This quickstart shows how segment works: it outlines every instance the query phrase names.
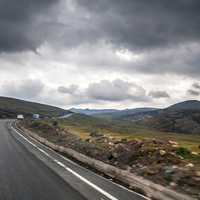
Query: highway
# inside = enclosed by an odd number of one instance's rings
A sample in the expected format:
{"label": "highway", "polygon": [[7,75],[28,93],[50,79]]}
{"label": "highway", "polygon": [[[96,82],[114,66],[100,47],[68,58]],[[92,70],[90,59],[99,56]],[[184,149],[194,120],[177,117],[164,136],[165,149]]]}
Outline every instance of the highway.
{"label": "highway", "polygon": [[10,121],[6,120],[0,120],[0,200],[76,200],[86,200],[84,199],[93,200],[143,200],[148,198],[131,191],[121,186],[116,184],[111,181],[100,176],[64,157],[58,154],[12,127]]}

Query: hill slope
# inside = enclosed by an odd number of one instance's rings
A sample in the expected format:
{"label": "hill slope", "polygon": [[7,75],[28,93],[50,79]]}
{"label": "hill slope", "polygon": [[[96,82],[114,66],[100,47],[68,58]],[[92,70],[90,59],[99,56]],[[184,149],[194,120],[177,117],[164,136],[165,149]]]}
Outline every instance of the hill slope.
{"label": "hill slope", "polygon": [[17,114],[23,114],[26,116],[30,116],[34,113],[37,113],[41,115],[42,116],[48,116],[50,117],[55,116],[55,117],[69,113],[70,111],[65,110],[60,108],[48,105],[32,102],[17,99],[5,97],[0,97],[0,118],[15,118]]}
{"label": "hill slope", "polygon": [[167,108],[167,110],[199,110],[200,112],[200,101],[194,100],[189,100],[187,101],[181,102],[173,105]]}
{"label": "hill slope", "polygon": [[200,134],[200,101],[196,101],[192,100],[193,101],[187,101],[176,104],[169,107],[165,109],[163,109],[158,112],[153,116],[144,119],[139,122],[139,123],[144,125],[148,127],[152,127],[160,130],[163,131],[177,132],[184,133],[191,133]]}

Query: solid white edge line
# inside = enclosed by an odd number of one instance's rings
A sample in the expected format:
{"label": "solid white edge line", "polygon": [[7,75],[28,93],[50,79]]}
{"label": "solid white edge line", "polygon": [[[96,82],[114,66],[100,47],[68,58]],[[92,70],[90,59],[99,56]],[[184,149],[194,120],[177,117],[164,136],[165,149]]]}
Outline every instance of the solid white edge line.
{"label": "solid white edge line", "polygon": [[11,126],[11,129],[17,133],[19,135],[25,140],[33,146],[37,148],[37,146],[31,142],[25,137],[15,129]]}
{"label": "solid white edge line", "polygon": [[124,186],[114,182],[98,174],[93,172],[94,171],[88,170],[89,169],[82,167],[84,166],[79,165],[73,161],[56,152],[51,149],[48,149],[48,147],[44,146],[46,145],[40,144],[45,148],[46,148],[54,153],[62,158],[68,162],[69,162],[74,165],[79,167],[90,172],[91,173],[96,174],[94,175],[102,179],[110,182],[118,187],[122,188],[122,189],[134,194],[139,196],[147,200],[151,200],[151,199],[141,194],[129,189]]}
{"label": "solid white edge line", "polygon": [[[111,181],[110,182],[118,187],[119,187],[129,192],[139,196],[147,200],[152,200],[146,196],[143,195],[127,188],[124,186],[109,180],[109,179],[106,178],[98,174],[93,172],[94,171],[87,170],[89,169],[82,167],[84,166],[79,165],[73,161],[69,159],[58,153],[50,148],[39,142],[33,138],[30,139],[34,140],[37,144],[41,145],[41,146],[49,151],[50,151],[60,157],[68,162],[69,162],[74,165],[90,172],[91,174],[92,172],[95,176],[99,176],[98,177],[107,181]],[[47,155],[49,153],[47,153],[44,151]]]}
{"label": "solid white edge line", "polygon": [[116,198],[107,192],[91,182],[74,171],[65,165],[61,162],[55,159],[43,150],[36,145],[31,142],[24,136],[20,133],[13,127],[11,125],[11,129],[17,133],[19,135],[26,141],[30,144],[35,147],[41,152],[43,153],[50,158],[56,163],[78,178],[93,188],[108,198],[112,200],[120,200]]}
{"label": "solid white edge line", "polygon": [[94,184],[83,177],[81,176],[77,173],[69,168],[66,168],[66,169],[81,180],[86,183],[92,187],[96,190],[98,191],[108,198],[112,200],[118,200],[118,199],[114,197],[104,190],[100,188]]}
{"label": "solid white edge line", "polygon": [[[82,167],[84,166],[79,165],[73,161],[56,152],[50,148],[39,142],[33,138],[32,138],[34,141],[46,149],[50,151],[58,156],[62,158],[68,162],[70,162],[70,163],[79,167],[83,169],[91,172],[92,173],[93,173],[100,178],[105,180],[108,181],[109,181],[108,179],[87,169],[87,168]],[[129,192],[134,193],[134,194],[139,196],[147,200],[151,200],[150,198],[134,191],[129,189],[124,186],[119,184],[112,181],[111,180],[112,184],[113,184]],[[47,153],[44,151],[46,155],[49,154]],[[11,127],[13,128],[12,125]]]}

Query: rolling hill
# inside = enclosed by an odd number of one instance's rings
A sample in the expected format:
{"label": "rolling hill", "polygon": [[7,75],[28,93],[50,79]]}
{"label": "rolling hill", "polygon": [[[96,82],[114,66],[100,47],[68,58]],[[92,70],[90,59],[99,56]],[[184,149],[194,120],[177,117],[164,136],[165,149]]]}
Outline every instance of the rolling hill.
{"label": "rolling hill", "polygon": [[[159,110],[156,114],[155,111],[153,114],[149,113],[149,117],[144,117],[144,119],[137,122],[140,124],[145,125],[143,126],[154,128],[163,131],[174,132],[185,133],[200,134],[200,101],[196,101],[192,100],[191,101],[187,101],[175,104],[167,108]],[[135,115],[128,119],[135,119]]]}
{"label": "rolling hill", "polygon": [[200,112],[200,101],[194,100],[189,100],[187,101],[181,102],[168,107],[168,108],[165,109],[168,110],[178,110],[176,111],[181,110],[199,110]]}
{"label": "rolling hill", "polygon": [[15,118],[17,114],[22,114],[26,116],[30,116],[34,113],[40,114],[41,116],[54,117],[60,116],[63,115],[70,113],[70,111],[66,110],[56,107],[48,105],[32,102],[22,100],[13,98],[4,97],[0,97],[0,118]]}
{"label": "rolling hill", "polygon": [[143,108],[129,109],[118,111],[105,113],[96,113],[92,114],[92,116],[121,121],[128,121],[140,126],[147,128],[153,129],[166,132],[171,132],[191,134],[200,134],[200,101],[194,100],[190,100],[188,101],[180,102],[163,109],[149,108]]}

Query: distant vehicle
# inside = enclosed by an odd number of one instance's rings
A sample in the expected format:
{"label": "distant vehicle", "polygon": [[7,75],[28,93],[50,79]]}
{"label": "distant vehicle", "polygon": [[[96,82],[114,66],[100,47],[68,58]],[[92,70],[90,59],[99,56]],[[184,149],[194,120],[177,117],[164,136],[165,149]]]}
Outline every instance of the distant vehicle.
{"label": "distant vehicle", "polygon": [[24,118],[25,117],[21,114],[17,115],[17,117],[18,120],[23,120]]}
{"label": "distant vehicle", "polygon": [[40,115],[38,114],[33,114],[32,118],[33,116],[33,119],[39,119],[40,117]]}

